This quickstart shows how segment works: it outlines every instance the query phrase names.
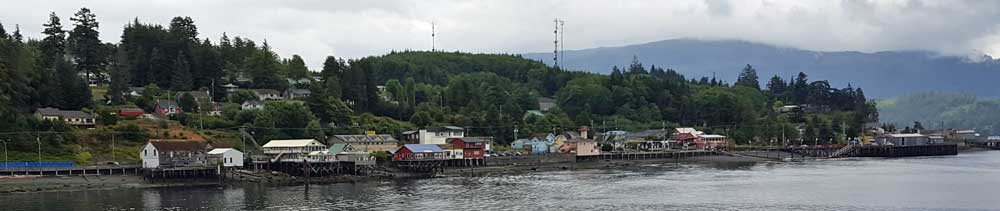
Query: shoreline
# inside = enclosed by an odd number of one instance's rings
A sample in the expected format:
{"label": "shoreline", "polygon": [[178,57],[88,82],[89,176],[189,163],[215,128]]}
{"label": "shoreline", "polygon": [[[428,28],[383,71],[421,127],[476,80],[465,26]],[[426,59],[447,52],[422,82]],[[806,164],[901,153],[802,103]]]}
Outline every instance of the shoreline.
{"label": "shoreline", "polygon": [[[637,166],[661,164],[692,164],[715,165],[725,168],[738,168],[764,162],[785,162],[787,161],[749,156],[719,155],[712,155],[674,159],[601,160],[591,161],[552,163],[525,165],[490,166],[478,167],[448,167],[433,175],[410,177],[399,177],[348,175],[309,178],[308,184],[332,184],[395,180],[458,177],[473,177],[506,175],[554,171],[625,168]],[[150,182],[137,175],[99,175],[77,176],[0,176],[0,194],[9,194],[74,191],[128,189],[141,189],[175,187],[190,187],[207,186],[221,187],[244,184],[262,184],[278,186],[288,186],[303,185],[308,182],[304,179],[299,177],[276,174],[269,172],[256,172],[260,175],[268,175],[269,179],[256,181],[227,178],[222,181],[209,178]],[[977,148],[966,148],[959,152],[964,153],[978,153],[992,150]]]}

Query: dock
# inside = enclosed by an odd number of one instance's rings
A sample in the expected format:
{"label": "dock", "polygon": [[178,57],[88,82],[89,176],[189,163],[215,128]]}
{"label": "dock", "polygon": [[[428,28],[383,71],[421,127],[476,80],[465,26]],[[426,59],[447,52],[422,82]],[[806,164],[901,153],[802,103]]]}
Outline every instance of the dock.
{"label": "dock", "polygon": [[925,156],[958,155],[958,144],[944,144],[935,144],[906,146],[884,145],[857,145],[835,146],[811,147],[756,147],[746,148],[740,151],[732,151],[728,153],[744,156],[782,160],[785,159],[818,158],[835,158],[858,157],[902,157]]}
{"label": "dock", "polygon": [[0,176],[30,175],[53,176],[64,176],[87,175],[136,175],[140,174],[141,166],[135,165],[104,165],[100,166],[82,166],[60,167],[26,167],[22,168],[18,167],[0,168]]}

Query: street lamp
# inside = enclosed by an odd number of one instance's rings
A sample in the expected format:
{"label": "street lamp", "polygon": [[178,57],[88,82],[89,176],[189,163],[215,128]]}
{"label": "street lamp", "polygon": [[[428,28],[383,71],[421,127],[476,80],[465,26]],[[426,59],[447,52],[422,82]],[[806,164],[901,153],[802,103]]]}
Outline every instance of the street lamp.
{"label": "street lamp", "polygon": [[[0,139],[0,143],[1,141],[4,147],[4,168],[5,168],[9,167],[9,163],[7,149],[6,140],[4,140]],[[13,174],[13,173],[14,172],[10,173]]]}
{"label": "street lamp", "polygon": [[38,144],[38,161],[39,175],[40,177],[43,173],[42,171],[41,156],[41,145],[40,138],[37,134],[36,136],[36,141]]}

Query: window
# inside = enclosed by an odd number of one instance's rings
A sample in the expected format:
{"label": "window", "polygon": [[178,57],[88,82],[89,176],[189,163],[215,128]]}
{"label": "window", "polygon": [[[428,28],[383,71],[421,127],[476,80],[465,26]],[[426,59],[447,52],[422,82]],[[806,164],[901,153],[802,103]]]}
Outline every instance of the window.
{"label": "window", "polygon": [[144,156],[148,156],[148,150],[144,150],[143,153]]}

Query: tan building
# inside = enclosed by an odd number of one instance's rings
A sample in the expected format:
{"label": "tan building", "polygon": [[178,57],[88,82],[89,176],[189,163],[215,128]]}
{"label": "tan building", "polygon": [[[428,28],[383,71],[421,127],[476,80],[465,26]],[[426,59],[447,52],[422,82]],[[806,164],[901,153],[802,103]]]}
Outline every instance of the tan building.
{"label": "tan building", "polygon": [[334,135],[327,143],[335,144],[337,143],[350,144],[355,151],[372,152],[389,152],[398,148],[398,141],[390,135],[384,134],[378,134],[374,135]]}
{"label": "tan building", "polygon": [[560,152],[565,153],[574,153],[578,156],[592,156],[600,154],[600,148],[598,145],[597,140],[592,139],[588,136],[589,128],[585,127],[581,127],[579,131],[579,136],[575,136],[575,134],[568,133],[570,138],[566,140],[564,144],[560,148]]}
{"label": "tan building", "polygon": [[74,126],[82,128],[94,128],[96,125],[96,116],[92,114],[85,113],[81,111],[71,110],[62,110],[54,108],[40,108],[35,112],[35,116],[43,120],[58,121],[62,121],[68,125]]}

